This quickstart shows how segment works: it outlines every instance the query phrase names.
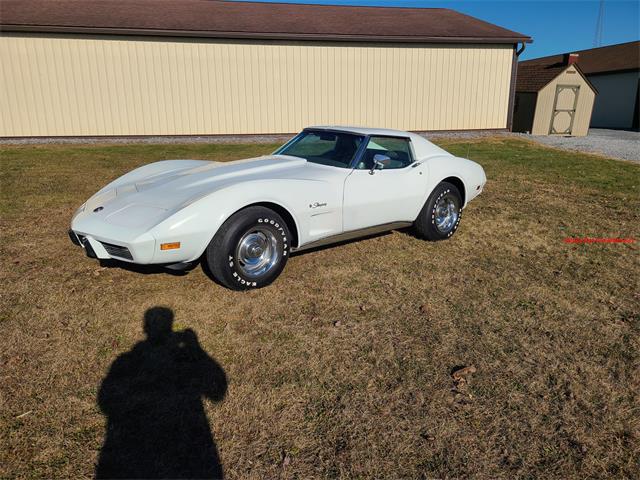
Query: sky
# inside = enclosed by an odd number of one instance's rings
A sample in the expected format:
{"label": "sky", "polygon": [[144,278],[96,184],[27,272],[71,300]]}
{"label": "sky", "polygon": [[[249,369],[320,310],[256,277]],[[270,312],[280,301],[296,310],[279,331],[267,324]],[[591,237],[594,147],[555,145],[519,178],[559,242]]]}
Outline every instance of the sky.
{"label": "sky", "polygon": [[[297,3],[374,6],[403,7],[443,7],[450,8],[500,26],[531,36],[535,42],[528,44],[520,59],[527,59],[565,52],[591,48],[595,46],[596,29],[600,0],[576,0],[572,1],[552,0],[504,0],[500,1],[470,0],[429,1],[421,0],[252,0],[282,3]],[[640,39],[640,3],[636,0],[604,0],[602,46],[631,41]]]}

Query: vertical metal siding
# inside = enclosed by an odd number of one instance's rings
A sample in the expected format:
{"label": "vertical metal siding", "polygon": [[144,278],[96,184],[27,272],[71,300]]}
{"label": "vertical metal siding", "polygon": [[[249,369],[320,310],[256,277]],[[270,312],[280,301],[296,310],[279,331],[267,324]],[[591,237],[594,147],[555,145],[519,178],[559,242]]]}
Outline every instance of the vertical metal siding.
{"label": "vertical metal siding", "polygon": [[311,124],[351,124],[414,130],[497,129],[506,127],[512,55],[512,45],[441,45],[264,42],[95,36],[17,35],[0,36],[0,136],[238,134],[294,132]]}
{"label": "vertical metal siding", "polygon": [[580,89],[577,102],[572,131],[572,136],[583,136],[587,135],[595,97],[595,93],[582,75],[574,69],[575,73],[569,74],[566,70],[539,91],[538,94],[533,125],[531,133],[535,135],[548,135],[554,104],[557,85],[579,85]]}

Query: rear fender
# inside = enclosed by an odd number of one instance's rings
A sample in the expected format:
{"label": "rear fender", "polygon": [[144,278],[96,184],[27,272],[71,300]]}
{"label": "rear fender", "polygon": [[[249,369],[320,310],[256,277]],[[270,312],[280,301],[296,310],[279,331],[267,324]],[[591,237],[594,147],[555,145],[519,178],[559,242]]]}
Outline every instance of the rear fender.
{"label": "rear fender", "polygon": [[424,200],[423,205],[426,203],[429,197],[438,184],[450,177],[458,178],[464,186],[464,191],[465,202],[463,208],[475,195],[474,193],[479,185],[481,189],[486,179],[482,167],[478,164],[470,160],[458,157],[448,156],[440,156],[427,160],[428,176],[428,183]]}

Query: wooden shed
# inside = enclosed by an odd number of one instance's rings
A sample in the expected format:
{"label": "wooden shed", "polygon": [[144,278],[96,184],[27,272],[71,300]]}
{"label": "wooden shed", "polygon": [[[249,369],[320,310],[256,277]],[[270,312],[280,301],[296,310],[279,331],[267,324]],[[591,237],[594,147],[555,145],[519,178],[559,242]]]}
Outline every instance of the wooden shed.
{"label": "wooden shed", "polygon": [[575,63],[575,57],[570,56],[566,62],[552,65],[538,65],[518,64],[513,131],[526,132],[536,135],[556,135],[583,136],[587,135],[597,91]]}
{"label": "wooden shed", "polygon": [[571,53],[579,55],[576,62],[581,71],[598,91],[595,101],[590,128],[626,129],[640,129],[640,41],[630,42],[559,54],[523,61],[522,65],[555,65],[564,64]]}

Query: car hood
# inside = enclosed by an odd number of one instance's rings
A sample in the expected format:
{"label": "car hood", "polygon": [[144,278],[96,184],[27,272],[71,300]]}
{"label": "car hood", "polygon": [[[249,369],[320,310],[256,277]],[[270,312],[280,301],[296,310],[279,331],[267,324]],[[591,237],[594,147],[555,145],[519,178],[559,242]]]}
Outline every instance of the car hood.
{"label": "car hood", "polygon": [[273,155],[236,161],[220,162],[193,160],[176,160],[159,162],[142,167],[121,177],[105,187],[88,200],[77,214],[98,213],[103,221],[124,227],[150,228],[170,214],[217,190],[244,181],[284,178],[310,178],[314,174],[306,168],[309,164],[302,158],[278,155]]}
{"label": "car hood", "polygon": [[250,180],[280,178],[285,173],[300,169],[306,165],[306,160],[297,157],[279,156],[266,156],[257,158],[226,162],[200,162],[194,166],[190,160],[186,168],[162,173],[139,179],[135,183],[136,192],[154,200],[156,205],[170,206],[179,200],[203,193],[209,193],[226,185]]}
{"label": "car hood", "polygon": [[228,185],[245,181],[278,178],[289,176],[292,170],[300,170],[307,164],[306,160],[297,157],[281,156],[266,156],[255,158],[226,162],[187,160],[177,160],[166,162],[168,168],[158,171],[152,171],[144,176],[144,172],[130,179],[125,176],[103,189],[99,194],[111,191],[111,195],[121,200],[140,201],[164,208],[169,208],[192,198],[207,194]]}

